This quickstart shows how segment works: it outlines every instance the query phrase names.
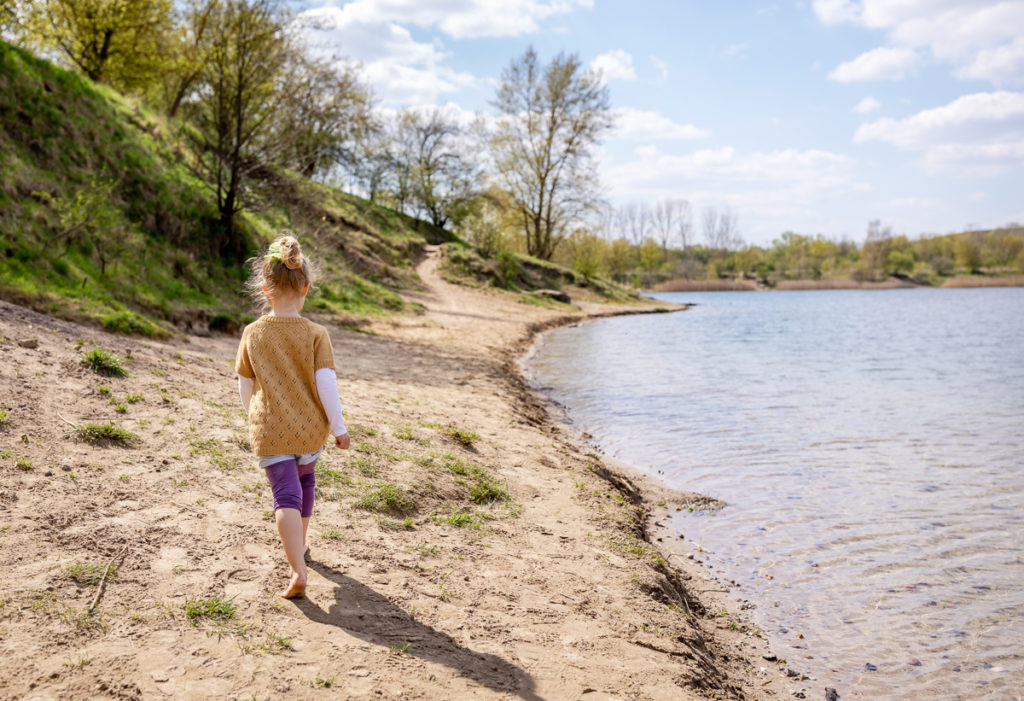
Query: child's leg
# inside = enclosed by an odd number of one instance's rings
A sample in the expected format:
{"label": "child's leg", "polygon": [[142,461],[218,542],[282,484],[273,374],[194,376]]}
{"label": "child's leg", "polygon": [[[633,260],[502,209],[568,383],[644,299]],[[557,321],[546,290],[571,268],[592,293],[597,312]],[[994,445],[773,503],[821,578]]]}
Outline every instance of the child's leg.
{"label": "child's leg", "polygon": [[286,556],[292,570],[292,577],[288,588],[281,593],[282,598],[296,598],[304,596],[307,574],[304,559],[304,545],[302,541],[302,526],[300,512],[296,509],[284,508],[276,510],[275,514],[279,533],[285,550]]}
{"label": "child's leg", "polygon": [[315,496],[315,470],[316,460],[310,463],[298,465],[298,473],[301,490],[302,502],[301,512],[302,524],[303,541],[304,547],[308,542],[307,537],[308,525],[312,514]]}
{"label": "child's leg", "polygon": [[302,489],[299,479],[297,466],[295,460],[285,460],[268,466],[264,468],[270,482],[274,497],[275,515],[278,529],[292,573],[290,586],[281,594],[286,598],[302,596],[306,585],[306,569],[303,557],[303,533],[301,512],[302,508]]}

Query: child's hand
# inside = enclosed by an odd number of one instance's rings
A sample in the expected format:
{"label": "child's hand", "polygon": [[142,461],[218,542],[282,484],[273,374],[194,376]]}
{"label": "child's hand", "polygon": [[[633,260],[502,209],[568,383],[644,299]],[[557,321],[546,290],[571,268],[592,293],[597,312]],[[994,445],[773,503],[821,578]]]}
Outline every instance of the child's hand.
{"label": "child's hand", "polygon": [[348,433],[343,434],[345,435],[335,437],[336,446],[340,449],[345,450],[350,447],[350,437]]}

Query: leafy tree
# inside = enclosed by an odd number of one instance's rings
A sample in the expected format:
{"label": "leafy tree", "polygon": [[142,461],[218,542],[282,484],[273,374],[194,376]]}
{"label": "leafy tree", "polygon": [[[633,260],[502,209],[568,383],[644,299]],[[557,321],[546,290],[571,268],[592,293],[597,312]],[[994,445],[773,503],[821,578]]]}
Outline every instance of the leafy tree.
{"label": "leafy tree", "polygon": [[281,145],[268,137],[272,134],[279,105],[279,80],[289,57],[283,21],[283,12],[277,0],[221,0],[213,10],[209,19],[211,50],[201,75],[197,99],[188,105],[196,128],[193,135],[199,154],[197,170],[215,192],[223,234],[220,249],[221,254],[242,258],[244,253],[244,245],[234,217],[245,205],[245,181],[281,153]]}
{"label": "leafy tree", "polygon": [[971,234],[965,233],[956,237],[954,244],[954,250],[955,260],[957,265],[966,269],[970,272],[977,272],[981,265],[981,256],[980,247]]}
{"label": "leafy tree", "polygon": [[166,54],[166,39],[172,28],[172,0],[37,0],[27,5],[23,32],[29,44],[55,50],[92,80],[108,83],[121,90],[144,91],[156,79]]}
{"label": "leafy tree", "polygon": [[212,18],[220,0],[180,0],[175,7],[175,25],[167,40],[169,47],[167,59],[162,67],[161,76],[157,90],[157,99],[170,117],[174,117],[185,100],[195,88],[199,81],[212,49]]}
{"label": "leafy tree", "polygon": [[578,56],[561,53],[543,67],[532,47],[519,58],[512,61],[503,74],[494,104],[500,114],[491,143],[498,176],[505,188],[512,194],[525,238],[528,253],[542,259],[550,259],[572,223],[582,218],[583,213],[597,201],[597,185],[590,153],[613,123],[608,92],[597,73],[584,69]]}

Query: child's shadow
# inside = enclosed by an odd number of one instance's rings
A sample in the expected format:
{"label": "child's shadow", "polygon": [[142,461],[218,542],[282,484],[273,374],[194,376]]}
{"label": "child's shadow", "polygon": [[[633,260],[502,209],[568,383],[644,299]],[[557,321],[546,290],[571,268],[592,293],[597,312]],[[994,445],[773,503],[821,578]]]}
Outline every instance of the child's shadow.
{"label": "child's shadow", "polygon": [[333,625],[358,638],[374,644],[400,649],[423,659],[444,664],[464,676],[497,691],[512,693],[524,699],[537,700],[541,699],[533,691],[534,684],[531,676],[524,670],[495,655],[475,652],[456,643],[450,636],[415,620],[402,609],[374,590],[320,562],[308,562],[308,566],[335,584],[335,601],[326,612],[308,598],[293,600],[301,611],[311,620],[322,624]]}

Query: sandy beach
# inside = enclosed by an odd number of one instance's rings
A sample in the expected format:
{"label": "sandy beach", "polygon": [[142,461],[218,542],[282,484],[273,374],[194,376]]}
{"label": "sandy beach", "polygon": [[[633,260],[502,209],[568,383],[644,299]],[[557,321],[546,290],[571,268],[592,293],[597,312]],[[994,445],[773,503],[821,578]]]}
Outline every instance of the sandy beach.
{"label": "sandy beach", "polygon": [[[651,311],[655,305],[609,305],[589,300],[586,290],[569,289],[578,311],[527,304],[511,293],[448,284],[440,277],[436,248],[417,267],[423,289],[405,296],[427,310],[421,315],[382,318],[357,332],[313,315],[331,331],[352,451],[327,450],[318,469],[318,500],[310,530],[310,579],[306,600],[278,599],[288,572],[273,523],[270,490],[249,449],[232,366],[238,339],[226,336],[181,338],[165,343],[115,336],[0,301],[0,409],[6,412],[0,432],[0,698],[458,698],[588,699],[789,698],[794,684],[816,699],[822,691],[787,677],[785,661],[765,661],[766,643],[743,618],[741,591],[714,578],[679,538],[659,527],[659,515],[707,502],[699,495],[676,492],[602,457],[568,429],[522,379],[518,361],[542,329],[609,314]],[[131,448],[77,440],[76,429],[111,422],[137,436]],[[128,377],[102,377],[80,363],[84,351],[103,348],[125,359]]]}

